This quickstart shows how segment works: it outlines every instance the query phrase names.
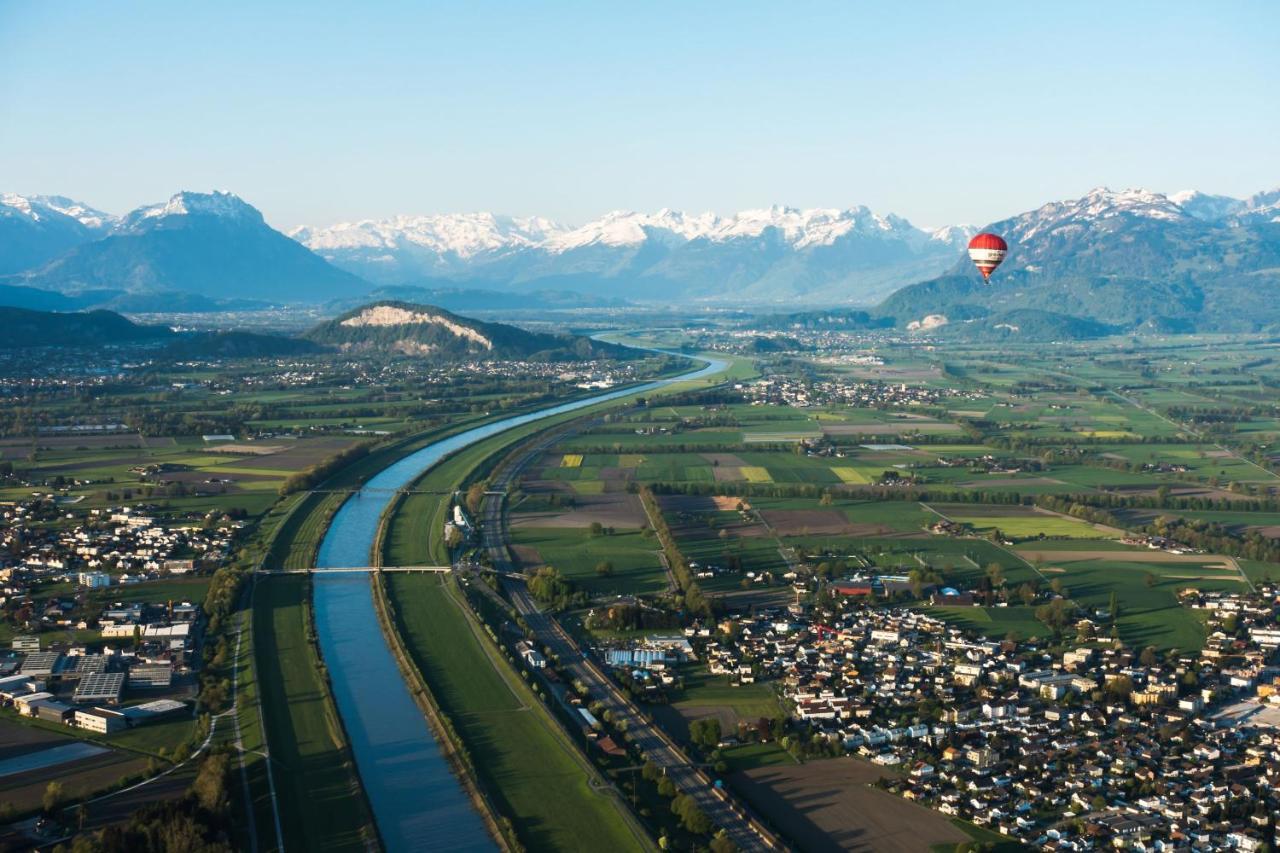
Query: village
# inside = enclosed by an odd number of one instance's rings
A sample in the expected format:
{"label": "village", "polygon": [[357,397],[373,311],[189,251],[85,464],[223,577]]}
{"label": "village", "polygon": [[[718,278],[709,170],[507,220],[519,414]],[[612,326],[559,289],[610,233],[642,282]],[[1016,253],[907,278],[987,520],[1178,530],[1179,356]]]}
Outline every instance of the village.
{"label": "village", "polygon": [[72,512],[47,495],[5,505],[0,543],[0,629],[12,637],[9,650],[0,653],[0,706],[32,718],[103,735],[189,713],[197,686],[195,677],[203,619],[199,604],[187,600],[139,598],[136,592],[155,590],[154,582],[191,577],[220,566],[229,552],[237,527],[225,518],[210,524],[168,526],[138,507],[120,506]]}
{"label": "village", "polygon": [[[613,644],[602,655],[623,681],[655,693],[671,686],[677,666],[691,658],[738,684],[771,683],[785,704],[792,732],[783,743],[798,756],[849,755],[883,768],[880,788],[1043,850],[1267,849],[1276,842],[1273,788],[1280,783],[1280,625],[1280,588],[1267,584],[1248,594],[1183,592],[1181,604],[1203,615],[1210,635],[1203,651],[1166,654],[1104,641],[1054,645],[1047,642],[979,639],[932,616],[887,602],[884,582],[833,582],[818,603],[763,609],[684,629],[689,645],[667,639]],[[1093,613],[1079,625],[1081,637],[1093,637],[1106,616]],[[961,604],[966,595],[947,588],[934,593]]]}
{"label": "village", "polygon": [[830,405],[843,405],[870,409],[892,406],[936,406],[947,400],[976,398],[977,395],[954,388],[932,388],[904,383],[866,382],[845,380],[813,380],[780,375],[776,375],[749,383],[735,384],[735,390],[741,391],[747,401],[755,405],[779,405],[801,408]]}
{"label": "village", "polygon": [[[165,524],[143,510],[129,506],[90,509],[80,513],[70,511],[53,496],[41,496],[31,500],[6,504],[0,516],[0,611],[20,630],[79,627],[88,614],[78,614],[75,597],[63,594],[40,596],[41,587],[62,588],[69,586],[93,590],[216,568],[228,554],[240,525],[226,518],[208,517],[208,523]],[[38,598],[43,605],[38,613],[35,603]]]}

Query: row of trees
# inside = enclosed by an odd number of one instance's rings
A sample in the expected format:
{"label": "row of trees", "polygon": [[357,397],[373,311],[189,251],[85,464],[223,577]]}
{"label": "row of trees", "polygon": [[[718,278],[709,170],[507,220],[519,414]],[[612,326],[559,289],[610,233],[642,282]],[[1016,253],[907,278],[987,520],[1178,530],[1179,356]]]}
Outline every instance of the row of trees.
{"label": "row of trees", "polygon": [[[1267,538],[1257,531],[1239,532],[1218,522],[1167,515],[1163,515],[1137,529],[1148,535],[1165,537],[1207,552],[1267,562],[1280,562],[1280,542]],[[1123,528],[1127,526],[1126,522],[1110,511],[1108,507],[1093,505],[1112,503],[1114,495],[1069,498],[1044,496],[1037,499],[1037,505],[1090,522]]]}
{"label": "row of trees", "polygon": [[290,475],[280,487],[280,496],[286,496],[293,493],[312,489],[342,469],[358,460],[368,456],[370,449],[368,443],[361,443],[344,449],[301,471]]}
{"label": "row of trees", "polygon": [[[126,823],[110,825],[96,834],[82,833],[76,836],[70,846],[70,853],[193,853],[231,853],[237,849],[227,781],[231,766],[230,756],[224,752],[213,752],[202,760],[192,785],[183,797],[145,805],[132,814]],[[46,791],[46,813],[55,816],[60,806],[60,797]],[[77,812],[82,823],[86,814],[83,805]]]}
{"label": "row of trees", "polygon": [[665,519],[654,491],[648,486],[642,486],[637,490],[641,501],[651,522],[681,596],[684,609],[689,613],[700,616],[709,616],[712,611],[711,602],[705,597],[693,576],[688,563]]}

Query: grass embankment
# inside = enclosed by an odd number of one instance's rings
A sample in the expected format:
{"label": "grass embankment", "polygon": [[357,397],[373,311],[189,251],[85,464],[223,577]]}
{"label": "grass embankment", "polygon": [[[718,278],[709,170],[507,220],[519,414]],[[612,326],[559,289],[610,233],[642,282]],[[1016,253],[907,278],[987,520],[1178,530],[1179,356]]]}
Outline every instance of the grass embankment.
{"label": "grass embankment", "polygon": [[482,787],[470,753],[451,719],[443,711],[405,644],[397,610],[389,596],[384,573],[373,575],[373,598],[379,622],[411,694],[426,718],[441,751],[480,815],[493,839],[508,853],[522,848],[511,821],[505,817],[486,789]]}
{"label": "grass embankment", "polygon": [[256,685],[262,696],[266,732],[271,752],[285,847],[312,850],[363,850],[377,836],[330,692],[323,667],[311,636],[308,576],[283,576],[260,580],[255,593],[253,630],[259,679]]}
{"label": "grass embankment", "polygon": [[349,495],[339,492],[327,493],[311,492],[292,500],[290,511],[280,522],[265,560],[265,566],[271,570],[311,568],[315,566],[319,548],[331,519]]}
{"label": "grass embankment", "polygon": [[643,850],[651,846],[633,831],[624,806],[612,793],[594,788],[601,780],[538,699],[501,656],[452,587],[454,580],[431,575],[391,574],[384,575],[396,622],[410,655],[437,703],[468,750],[475,774],[502,814],[509,818],[521,843],[531,850]]}
{"label": "grass embankment", "polygon": [[[264,853],[281,849],[282,840],[276,832],[271,783],[268,778],[267,742],[254,656],[254,611],[251,604],[249,610],[241,614],[244,634],[237,655],[235,640],[229,640],[230,662],[225,678],[237,678],[236,720],[224,719],[219,723],[218,744],[233,743],[238,722],[242,751],[243,775],[237,773],[229,784],[236,795],[234,801],[240,818],[238,822],[245,837],[252,830],[257,837],[258,849]],[[256,598],[256,582],[252,593]]]}
{"label": "grass embankment", "polygon": [[[261,678],[251,686],[260,698],[266,742],[270,744],[286,845],[335,849],[363,846],[375,832],[317,652],[309,637],[305,579],[271,578],[257,591],[253,623],[254,652]],[[387,564],[447,563],[440,538],[429,533],[441,530],[448,507],[448,493],[506,445],[558,421],[583,415],[583,411],[512,430],[459,452],[431,470],[432,480],[416,487],[444,494],[409,495],[396,502],[390,520],[413,518],[387,530],[385,547],[397,556]],[[299,568],[312,565],[329,522],[346,495],[309,493],[283,498],[264,518],[258,535],[267,568]],[[322,489],[353,490],[388,464],[450,434],[517,411],[468,419],[381,446],[327,479]],[[263,802],[265,769],[250,769],[251,794],[260,838],[270,815]],[[246,705],[241,722],[252,734],[253,720]]]}

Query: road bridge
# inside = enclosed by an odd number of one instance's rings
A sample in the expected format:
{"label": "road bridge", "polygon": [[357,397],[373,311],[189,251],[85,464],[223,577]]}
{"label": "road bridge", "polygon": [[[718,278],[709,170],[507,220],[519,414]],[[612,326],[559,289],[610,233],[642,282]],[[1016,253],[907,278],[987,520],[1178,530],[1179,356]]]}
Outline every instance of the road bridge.
{"label": "road bridge", "polygon": [[377,572],[430,573],[447,573],[453,571],[453,566],[420,566],[371,566],[349,567],[312,567],[274,570],[262,569],[257,570],[254,574],[269,575],[306,574],[370,573]]}

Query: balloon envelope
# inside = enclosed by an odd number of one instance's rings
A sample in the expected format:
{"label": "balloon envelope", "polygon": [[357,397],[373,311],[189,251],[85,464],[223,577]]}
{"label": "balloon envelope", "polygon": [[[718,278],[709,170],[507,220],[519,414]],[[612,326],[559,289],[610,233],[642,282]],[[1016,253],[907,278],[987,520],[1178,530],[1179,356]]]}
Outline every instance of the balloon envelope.
{"label": "balloon envelope", "polygon": [[1000,264],[1004,259],[1008,250],[1007,243],[999,236],[985,231],[973,237],[968,246],[969,256],[982,275],[985,280],[989,280],[991,274]]}

